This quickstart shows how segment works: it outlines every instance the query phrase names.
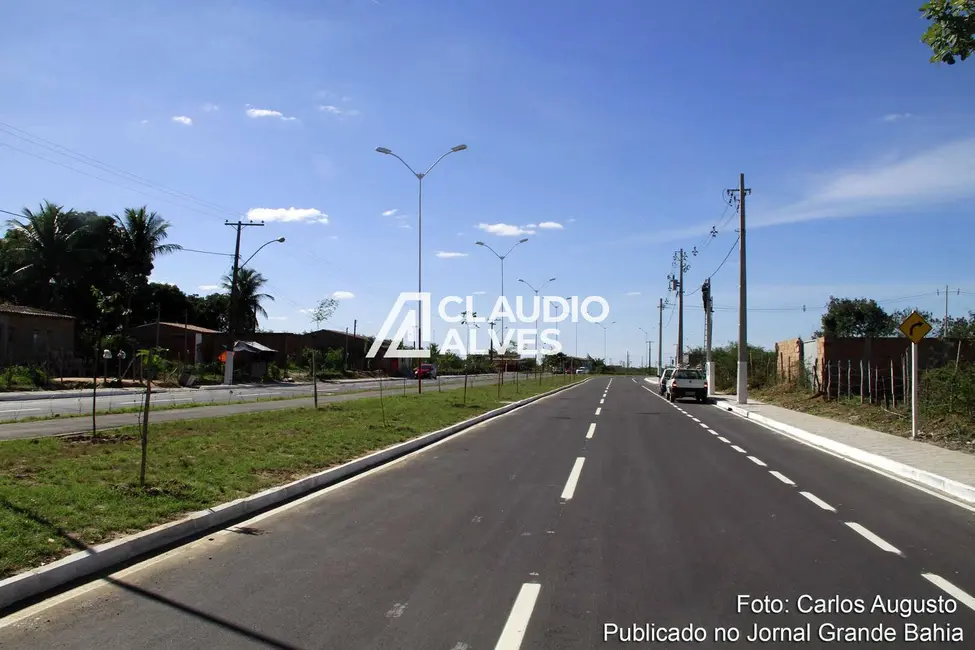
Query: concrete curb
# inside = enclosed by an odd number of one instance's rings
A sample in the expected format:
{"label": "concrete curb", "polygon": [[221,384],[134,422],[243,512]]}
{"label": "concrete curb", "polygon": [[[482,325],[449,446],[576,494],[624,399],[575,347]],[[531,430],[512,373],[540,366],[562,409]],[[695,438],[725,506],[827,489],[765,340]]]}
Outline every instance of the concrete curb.
{"label": "concrete curb", "polygon": [[807,443],[813,446],[839,455],[899,477],[904,478],[936,490],[965,502],[975,504],[975,487],[864,450],[820,436],[725,402],[719,402],[715,406],[761,424],[777,432]]}
{"label": "concrete curb", "polygon": [[205,510],[194,512],[178,520],[76,553],[45,566],[24,572],[0,581],[0,611],[24,599],[34,597],[71,582],[106,570],[143,555],[200,535],[206,531],[216,529],[369,470],[409,454],[478,424],[510,412],[544,398],[586,383],[588,379],[521,400],[434,432],[429,433],[293,482]]}

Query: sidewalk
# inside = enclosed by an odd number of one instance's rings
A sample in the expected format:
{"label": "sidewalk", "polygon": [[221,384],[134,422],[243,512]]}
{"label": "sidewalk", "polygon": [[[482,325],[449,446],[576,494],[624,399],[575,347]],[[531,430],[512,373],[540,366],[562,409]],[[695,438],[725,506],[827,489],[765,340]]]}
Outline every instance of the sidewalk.
{"label": "sidewalk", "polygon": [[719,394],[714,397],[715,405],[814,446],[937,490],[969,503],[975,503],[975,455],[946,449],[933,445],[826,418],[795,411],[749,399],[748,405],[738,405],[736,396]]}

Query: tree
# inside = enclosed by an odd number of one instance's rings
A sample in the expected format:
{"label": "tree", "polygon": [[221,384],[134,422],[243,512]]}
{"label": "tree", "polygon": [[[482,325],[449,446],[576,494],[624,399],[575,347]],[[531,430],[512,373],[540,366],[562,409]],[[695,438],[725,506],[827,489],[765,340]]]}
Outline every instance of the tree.
{"label": "tree", "polygon": [[894,325],[891,316],[880,307],[875,300],[863,298],[854,299],[846,298],[836,298],[831,296],[825,313],[822,318],[822,328],[816,335],[839,337],[879,337],[892,336]]}
{"label": "tree", "polygon": [[144,487],[145,481],[147,462],[148,432],[150,409],[150,403],[152,382],[165,364],[163,355],[167,351],[160,348],[140,349],[137,354],[143,365],[146,379],[146,389],[142,422],[141,437],[140,487]]}
{"label": "tree", "polygon": [[921,39],[933,51],[930,62],[942,62],[953,66],[957,60],[964,61],[975,52],[975,0],[930,0],[920,7],[923,17],[931,22]]}
{"label": "tree", "polygon": [[157,256],[172,253],[182,249],[181,245],[163,243],[168,237],[169,223],[155,212],[147,212],[146,205],[139,208],[126,208],[122,216],[114,215],[114,219],[121,234],[121,249],[129,271],[135,276],[148,279],[154,268],[154,261]]}
{"label": "tree", "polygon": [[[240,324],[240,330],[244,333],[253,333],[257,330],[258,315],[266,317],[267,313],[261,303],[266,300],[274,301],[274,297],[260,291],[267,281],[262,274],[251,268],[245,267],[238,270],[237,285],[236,307],[238,316],[236,322]],[[222,278],[222,286],[229,292],[232,288],[233,278],[228,274]]]}
{"label": "tree", "polygon": [[321,322],[327,322],[334,314],[339,304],[337,299],[329,297],[321,300],[312,311],[311,315],[311,319],[316,323],[316,327],[320,327]]}

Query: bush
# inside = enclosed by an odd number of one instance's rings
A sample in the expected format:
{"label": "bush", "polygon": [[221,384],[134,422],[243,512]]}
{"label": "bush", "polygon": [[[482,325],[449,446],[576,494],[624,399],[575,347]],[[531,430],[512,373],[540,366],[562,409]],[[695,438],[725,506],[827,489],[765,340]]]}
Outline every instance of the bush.
{"label": "bush", "polygon": [[967,363],[956,368],[952,365],[924,371],[921,375],[919,389],[919,403],[923,412],[930,416],[958,415],[968,419],[975,419],[975,366]]}
{"label": "bush", "polygon": [[38,388],[43,388],[50,385],[50,377],[44,369],[36,366],[7,366],[2,372],[0,376],[0,380],[5,388],[10,389],[15,387]]}

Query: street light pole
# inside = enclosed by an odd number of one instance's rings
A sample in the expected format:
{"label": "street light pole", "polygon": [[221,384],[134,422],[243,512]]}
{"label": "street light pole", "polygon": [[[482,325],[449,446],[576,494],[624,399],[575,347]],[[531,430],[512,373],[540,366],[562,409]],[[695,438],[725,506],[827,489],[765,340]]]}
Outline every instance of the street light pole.
{"label": "street light pole", "polygon": [[[418,179],[418,266],[417,270],[418,276],[418,294],[422,294],[422,181],[440,161],[444,159],[447,155],[468,149],[466,143],[454,147],[440,156],[425,172],[417,172],[401,157],[385,147],[377,147],[376,151],[381,154],[394,156]],[[422,297],[418,300],[417,321],[417,336],[415,344],[418,366],[421,358],[419,352],[422,347]],[[421,374],[418,368],[417,377],[418,393],[422,393],[422,385]]]}
{"label": "street light pole", "polygon": [[[501,271],[501,293],[500,298],[504,300],[504,261],[516,247],[528,241],[528,238],[523,238],[510,247],[505,254],[501,255],[489,245],[482,241],[475,242],[476,245],[486,248],[492,252],[500,261]],[[503,385],[503,378],[507,363],[504,355],[507,349],[505,335],[505,320],[501,319],[501,339],[502,344],[501,359],[502,366],[501,379]]]}
{"label": "street light pole", "polygon": [[[536,314],[536,329],[536,365],[540,365],[541,361],[540,347],[538,339],[538,325],[541,307],[539,302],[538,311]],[[537,289],[532,285],[523,279],[517,280],[527,285],[535,294],[536,302],[538,302],[539,292],[549,283],[557,279],[554,277],[548,280]]]}
{"label": "street light pole", "polygon": [[649,333],[644,328],[640,327],[639,328],[645,335],[645,344],[647,344],[647,372],[649,375],[649,368],[651,364],[651,359],[650,359],[652,348],[649,338]]}

